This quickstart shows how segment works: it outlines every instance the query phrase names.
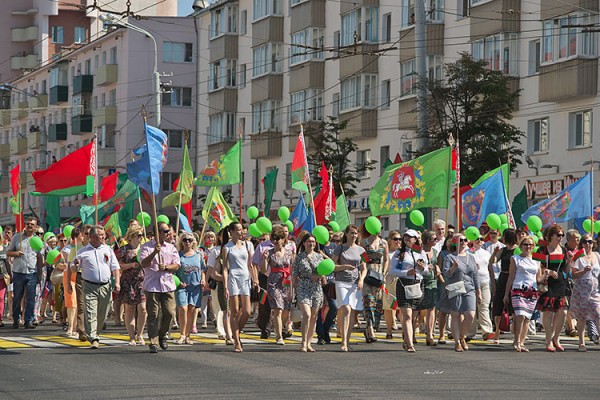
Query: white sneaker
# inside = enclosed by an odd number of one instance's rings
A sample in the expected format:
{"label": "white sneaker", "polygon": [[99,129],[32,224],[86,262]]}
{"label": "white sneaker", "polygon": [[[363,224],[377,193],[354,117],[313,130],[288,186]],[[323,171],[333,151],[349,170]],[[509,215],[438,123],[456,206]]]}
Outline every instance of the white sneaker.
{"label": "white sneaker", "polygon": [[276,343],[278,345],[285,345],[285,343],[283,339],[281,338],[277,340]]}

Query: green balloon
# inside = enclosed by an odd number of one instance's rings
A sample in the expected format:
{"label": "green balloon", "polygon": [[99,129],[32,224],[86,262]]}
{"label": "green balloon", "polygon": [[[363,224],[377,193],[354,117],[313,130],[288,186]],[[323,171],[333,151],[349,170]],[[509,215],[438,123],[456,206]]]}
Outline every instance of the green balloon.
{"label": "green balloon", "polygon": [[290,216],[290,211],[288,207],[284,206],[283,206],[279,208],[278,212],[278,216],[282,222],[284,222],[288,220]]}
{"label": "green balloon", "polygon": [[146,228],[150,226],[151,226],[151,218],[149,214],[145,212],[141,212],[139,213],[138,213],[136,218],[140,225],[141,225]]}
{"label": "green balloon", "polygon": [[500,228],[502,221],[500,216],[494,213],[492,213],[487,216],[486,221],[490,229],[496,230]]}
{"label": "green balloon", "polygon": [[293,221],[288,220],[286,221],[285,222],[285,223],[288,228],[288,232],[290,233],[294,231],[294,226],[292,222]]}
{"label": "green balloon", "polygon": [[504,224],[501,224],[500,229],[501,235],[506,229],[510,228],[509,227],[507,223],[502,223]]}
{"label": "green balloon", "polygon": [[410,220],[414,225],[418,226],[422,226],[425,222],[425,218],[423,214],[420,210],[414,210],[410,212],[409,216]]}
{"label": "green balloon", "polygon": [[74,228],[74,226],[70,225],[64,226],[63,233],[67,239],[71,238],[72,232]]}
{"label": "green balloon", "polygon": [[259,229],[262,233],[270,233],[272,230],[272,224],[271,222],[268,218],[264,217],[259,217],[256,222],[256,224]]}
{"label": "green balloon", "polygon": [[376,235],[381,231],[382,227],[381,222],[377,217],[371,216],[366,219],[365,223],[365,227],[368,233],[372,235]]}
{"label": "green balloon", "polygon": [[585,221],[584,219],[582,226],[583,224],[583,228],[587,233],[591,232],[592,228],[592,223],[591,219],[586,219]]}
{"label": "green balloon", "polygon": [[334,271],[335,267],[335,263],[330,259],[324,259],[318,264],[317,269],[317,274],[324,276],[331,274]]}
{"label": "green balloon", "polygon": [[249,219],[255,219],[258,217],[259,213],[258,207],[252,206],[247,209],[247,215]]}
{"label": "green balloon", "polygon": [[542,221],[539,216],[533,215],[529,217],[528,216],[526,224],[530,231],[536,233],[541,231],[543,225]]}
{"label": "green balloon", "polygon": [[316,241],[320,244],[324,245],[325,244],[329,241],[329,233],[326,227],[321,225],[318,225],[320,226],[316,226],[313,230],[312,233],[315,237]]}
{"label": "green balloon", "polygon": [[538,243],[539,239],[538,237],[534,235],[533,237],[532,235],[532,238],[536,246]]}
{"label": "green balloon", "polygon": [[474,241],[480,237],[480,233],[478,228],[474,226],[470,226],[472,227],[468,227],[465,231],[465,234],[466,238],[470,241]]}
{"label": "green balloon", "polygon": [[537,232],[536,235],[539,239],[543,239],[543,233],[541,232]]}
{"label": "green balloon", "polygon": [[57,262],[61,255],[60,256],[60,251],[56,249],[53,249],[48,252],[46,256],[46,263],[50,265],[54,265]]}
{"label": "green balloon", "polygon": [[44,244],[41,238],[38,237],[40,236],[34,235],[29,240],[29,244],[30,246],[34,251],[38,252],[42,250]]}
{"label": "green balloon", "polygon": [[327,224],[333,229],[334,232],[338,232],[340,231],[340,227],[338,223],[335,221],[331,221]]}
{"label": "green balloon", "polygon": [[515,255],[520,255],[522,252],[520,248],[518,246],[516,249],[515,247],[514,254]]}
{"label": "green balloon", "polygon": [[43,241],[45,242],[52,237],[55,237],[54,233],[50,232],[46,232],[43,237]]}
{"label": "green balloon", "polygon": [[3,229],[0,225],[0,235],[4,234],[3,233]]}
{"label": "green balloon", "polygon": [[170,224],[170,222],[169,217],[163,214],[162,214],[157,217],[157,222],[162,223]]}
{"label": "green balloon", "polygon": [[[594,233],[596,233],[596,234],[600,233],[600,219],[599,221],[595,221],[594,224]],[[1,230],[0,233],[1,235]]]}
{"label": "green balloon", "polygon": [[252,236],[253,237],[257,238],[261,236],[262,234],[261,230],[258,227],[256,223],[249,224],[248,231]]}
{"label": "green balloon", "polygon": [[177,275],[174,274],[172,275],[174,283],[177,289],[180,286],[181,282]]}
{"label": "green balloon", "polygon": [[503,223],[508,223],[508,219],[506,214],[501,214],[499,216],[501,221],[501,225]]}

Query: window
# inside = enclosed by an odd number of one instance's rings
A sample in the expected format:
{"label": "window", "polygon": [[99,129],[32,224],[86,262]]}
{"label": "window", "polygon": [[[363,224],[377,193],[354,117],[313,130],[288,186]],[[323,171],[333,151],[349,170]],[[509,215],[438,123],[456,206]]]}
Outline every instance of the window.
{"label": "window", "polygon": [[281,131],[281,102],[274,100],[268,100],[260,103],[256,103],[252,105],[252,133],[257,133],[267,131]]}
{"label": "window", "polygon": [[247,10],[243,10],[241,13],[240,20],[240,35],[246,35],[247,31]]}
{"label": "window", "polygon": [[163,172],[162,175],[162,190],[166,192],[171,192],[175,181],[179,178],[179,174],[178,173],[168,172]]}
{"label": "window", "polygon": [[291,46],[290,53],[291,51],[290,66],[310,59],[324,59],[324,52],[316,49],[322,49],[324,45],[324,32],[323,28],[307,28],[307,29],[291,34]]}
{"label": "window", "polygon": [[242,64],[240,67],[240,76],[239,80],[240,88],[242,88],[246,87],[246,78],[247,64]]}
{"label": "window", "polygon": [[380,107],[383,109],[388,109],[390,106],[390,90],[391,86],[390,84],[390,80],[383,80],[381,86],[381,100]]}
{"label": "window", "polygon": [[110,49],[110,64],[114,65],[117,64],[117,47],[115,46]]}
{"label": "window", "polygon": [[370,172],[367,168],[369,167],[370,163],[370,150],[358,150],[357,153],[357,160],[356,164],[357,172],[356,176],[360,178],[370,178]]}
{"label": "window", "polygon": [[340,50],[341,36],[340,31],[335,31],[334,34],[334,41],[335,57],[339,57],[340,55]]}
{"label": "window", "polygon": [[278,73],[282,72],[282,44],[278,43],[267,43],[253,49],[253,77],[258,77],[273,72]]}
{"label": "window", "polygon": [[110,127],[106,125],[103,125],[100,130],[98,142],[98,148],[115,148],[115,136],[116,138],[114,127]]}
{"label": "window", "polygon": [[355,43],[355,38],[357,43],[368,42],[377,42],[378,38],[379,20],[378,7],[364,7],[355,9],[343,15],[342,16],[341,24],[340,43],[341,46],[349,46]]}
{"label": "window", "polygon": [[209,127],[208,144],[213,144],[225,141],[236,141],[236,134],[235,123],[236,117],[235,113],[221,113],[209,116]]}
{"label": "window", "polygon": [[549,20],[543,22],[542,54],[541,58],[543,62],[551,62],[563,60],[578,56],[595,56],[597,53],[596,32],[586,28],[597,24],[598,16],[585,13],[578,12],[572,14]]}
{"label": "window", "polygon": [[179,107],[190,107],[192,104],[192,88],[186,87],[172,87],[171,93],[164,93],[162,96],[162,105],[166,106]]}
{"label": "window", "polygon": [[389,146],[381,146],[380,149],[379,163],[380,167],[380,175],[381,177],[386,168],[385,165],[388,161],[390,158],[390,150]]}
{"label": "window", "polygon": [[535,153],[544,152],[548,151],[549,147],[549,132],[548,130],[549,120],[547,117],[545,118],[528,121],[528,153]]}
{"label": "window", "polygon": [[282,15],[281,0],[253,0],[253,20],[255,21],[264,17],[271,15]]}
{"label": "window", "polygon": [[109,93],[109,106],[116,106],[116,89],[111,89]]}
{"label": "window", "polygon": [[323,108],[322,89],[307,89],[309,90],[294,92],[290,94],[291,101],[290,102],[290,125],[292,125],[308,121],[322,121],[323,117]]}
{"label": "window", "polygon": [[540,56],[541,58],[541,44],[540,40],[534,40],[529,42],[529,47],[528,70],[528,75],[533,75],[539,72],[539,69],[541,61]]}
{"label": "window", "polygon": [[415,17],[414,0],[401,0],[401,27],[403,28],[414,25],[415,21]]}
{"label": "window", "polygon": [[292,7],[298,4],[299,4],[305,0],[290,0],[290,6],[292,6]]}
{"label": "window", "polygon": [[74,43],[79,44],[87,43],[86,42],[86,38],[87,40],[86,33],[86,28],[84,27],[75,27],[74,30]]}
{"label": "window", "polygon": [[388,14],[383,15],[382,22],[382,39],[383,43],[390,43],[391,41],[392,21],[391,17],[391,13],[386,13]]}
{"label": "window", "polygon": [[336,118],[339,116],[340,108],[340,94],[338,93],[334,93],[332,97],[332,117]]}
{"label": "window", "polygon": [[377,106],[377,75],[366,74],[364,75],[354,76],[342,81],[341,85],[340,104],[340,111],[343,111],[358,107],[372,108]]}
{"label": "window", "polygon": [[[184,146],[184,139],[185,135],[183,130],[177,130],[165,129],[164,132],[166,133],[168,140],[168,144],[169,148],[178,149],[182,149]],[[188,145],[189,147],[189,142]]]}
{"label": "window", "polygon": [[86,59],[84,63],[84,74],[87,75],[91,75],[91,61],[90,59]]}
{"label": "window", "polygon": [[403,142],[402,147],[402,159],[404,162],[409,161],[413,159],[413,153],[414,155],[413,149],[412,142]]}
{"label": "window", "polygon": [[425,9],[426,17],[427,21],[434,22],[443,22],[444,18],[444,0],[429,0],[425,2]]}
{"label": "window", "polygon": [[257,192],[258,185],[257,184],[258,174],[257,169],[253,169],[252,172],[252,194],[256,194]]}
{"label": "window", "polygon": [[189,63],[193,62],[193,43],[167,42],[166,40],[163,44],[163,62],[180,63]]}
{"label": "window", "polygon": [[214,91],[226,87],[233,87],[237,86],[237,60],[229,60],[223,59],[212,64],[209,73],[209,91]]}
{"label": "window", "polygon": [[[237,6],[228,6],[215,10],[211,11],[211,16],[210,37],[211,39],[227,33],[237,33],[237,13],[238,11]],[[246,29],[245,25],[243,29]]]}
{"label": "window", "polygon": [[591,145],[592,141],[592,110],[586,110],[586,111],[571,113],[569,115],[569,148],[587,147]]}
{"label": "window", "polygon": [[50,70],[50,74],[49,78],[50,82],[50,87],[63,86],[68,86],[68,65],[64,63],[60,63]]}
{"label": "window", "polygon": [[292,178],[291,180],[292,172],[292,164],[290,163],[286,163],[285,176],[285,188],[286,190],[290,190],[292,187]]}
{"label": "window", "polygon": [[61,26],[52,26],[51,29],[51,34],[52,42],[57,44],[61,44],[64,43],[64,28]]}
{"label": "window", "polygon": [[416,61],[417,60],[413,59],[408,61],[401,64],[401,96],[406,96],[416,94],[418,76],[416,72]]}
{"label": "window", "polygon": [[470,15],[470,7],[469,0],[457,0],[457,19],[462,19],[460,18],[466,17]]}
{"label": "window", "polygon": [[518,76],[518,33],[504,33],[491,36],[472,42],[472,50],[473,58],[477,60],[483,60],[487,61],[489,70],[502,72],[507,75]]}

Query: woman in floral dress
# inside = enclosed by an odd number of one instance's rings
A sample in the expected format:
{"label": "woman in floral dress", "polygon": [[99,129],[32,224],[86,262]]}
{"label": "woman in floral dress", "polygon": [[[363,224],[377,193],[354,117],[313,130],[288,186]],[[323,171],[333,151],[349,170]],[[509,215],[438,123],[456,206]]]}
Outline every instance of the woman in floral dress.
{"label": "woman in floral dress", "polygon": [[[143,237],[143,232],[141,228],[133,225],[126,233],[125,240],[129,243],[116,251],[121,269],[121,289],[118,295],[121,302],[125,308],[125,325],[127,328],[130,340],[129,345],[134,347],[137,341],[140,345],[144,345],[143,332],[147,317],[145,297],[142,287],[144,276],[144,272],[138,259],[139,248]],[[135,311],[137,307],[137,325],[135,319]]]}

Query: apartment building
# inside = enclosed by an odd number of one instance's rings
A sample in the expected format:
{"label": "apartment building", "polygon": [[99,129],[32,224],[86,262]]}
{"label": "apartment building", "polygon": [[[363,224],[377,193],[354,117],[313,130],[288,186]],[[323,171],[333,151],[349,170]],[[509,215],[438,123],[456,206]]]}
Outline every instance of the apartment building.
{"label": "apartment building", "polygon": [[[369,160],[377,160],[376,168],[361,179],[358,196],[348,201],[355,223],[361,223],[368,215],[368,192],[381,173],[383,162],[398,153],[407,161],[422,144],[417,137],[416,82],[415,0],[388,1],[378,0],[336,1],[312,0],[221,0],[200,13],[201,25],[210,32],[201,38],[200,51],[208,54],[203,69],[209,74],[203,100],[208,107],[207,161],[224,152],[237,138],[239,128],[244,134],[244,203],[261,203],[263,195],[260,179],[272,168],[280,168],[274,205],[294,205],[298,197],[291,188],[290,175],[291,161],[301,121],[307,131],[328,116],[334,116],[349,123],[341,135],[354,139],[360,149],[348,159],[359,164]],[[530,204],[558,191],[590,169],[582,164],[592,157],[594,129],[593,115],[598,106],[598,34],[594,29],[598,22],[599,1],[425,0],[427,73],[430,77],[443,78],[443,63],[454,62],[464,50],[489,62],[489,68],[500,71],[510,77],[510,88],[522,90],[513,122],[525,133],[522,144],[529,158],[511,177],[510,200],[524,185],[531,188]],[[403,226],[404,216],[382,218],[385,231]],[[439,210],[434,216],[446,217],[445,210]]]}

